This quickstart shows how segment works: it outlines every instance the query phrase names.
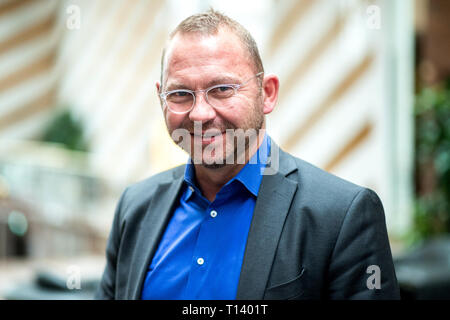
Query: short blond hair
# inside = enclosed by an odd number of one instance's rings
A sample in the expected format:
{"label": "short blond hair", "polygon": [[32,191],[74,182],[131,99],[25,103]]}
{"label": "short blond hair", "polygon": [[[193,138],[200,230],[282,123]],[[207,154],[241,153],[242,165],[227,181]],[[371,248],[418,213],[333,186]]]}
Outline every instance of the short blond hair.
{"label": "short blond hair", "polygon": [[[207,36],[210,35],[216,35],[221,27],[227,28],[237,36],[241,41],[248,53],[255,70],[255,73],[264,72],[263,65],[256,42],[247,29],[246,29],[236,21],[225,15],[211,8],[208,11],[190,16],[185,19],[169,34],[169,41],[178,33],[185,34],[194,33]],[[166,48],[164,48],[161,59],[161,86],[162,84],[164,67],[164,63]]]}

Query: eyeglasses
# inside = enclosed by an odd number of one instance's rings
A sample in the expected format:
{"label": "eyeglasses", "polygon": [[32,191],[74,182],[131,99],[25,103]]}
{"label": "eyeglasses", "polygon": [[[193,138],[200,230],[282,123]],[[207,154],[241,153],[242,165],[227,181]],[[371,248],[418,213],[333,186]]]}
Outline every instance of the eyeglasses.
{"label": "eyeglasses", "polygon": [[253,79],[263,74],[263,72],[260,72],[243,83],[241,84],[219,84],[206,89],[193,91],[192,90],[184,89],[174,90],[160,93],[160,97],[164,103],[172,113],[179,114],[189,113],[195,105],[196,93],[201,92],[205,92],[206,101],[213,107],[219,109],[223,109],[232,107],[231,99],[238,91],[241,88]]}

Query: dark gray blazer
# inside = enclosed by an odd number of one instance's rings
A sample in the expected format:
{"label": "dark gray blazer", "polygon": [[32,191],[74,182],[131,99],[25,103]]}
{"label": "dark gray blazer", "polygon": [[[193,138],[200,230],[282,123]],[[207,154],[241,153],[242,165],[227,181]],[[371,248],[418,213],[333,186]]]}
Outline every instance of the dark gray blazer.
{"label": "dark gray blazer", "polygon": [[[279,173],[264,176],[258,195],[250,228],[238,286],[236,299],[396,299],[400,297],[389,244],[382,204],[375,192],[343,180],[291,155],[279,150]],[[96,297],[100,299],[139,299],[148,266],[174,209],[177,205],[183,180],[185,165],[161,173],[127,188],[121,197],[117,207],[106,251],[107,262]],[[374,264],[379,267],[380,290],[366,284],[375,282],[371,272],[366,269]]]}

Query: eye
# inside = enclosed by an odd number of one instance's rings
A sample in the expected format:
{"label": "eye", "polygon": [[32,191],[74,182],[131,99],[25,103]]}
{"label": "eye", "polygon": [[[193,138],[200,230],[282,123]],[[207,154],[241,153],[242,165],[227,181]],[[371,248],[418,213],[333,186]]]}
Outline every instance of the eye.
{"label": "eye", "polygon": [[220,86],[222,87],[218,87],[217,90],[219,90],[221,92],[226,92],[228,90],[232,90],[232,88],[228,86]]}
{"label": "eye", "polygon": [[178,91],[172,92],[167,95],[166,100],[167,101],[170,103],[189,103],[193,100],[193,96],[191,92],[182,90]]}
{"label": "eye", "polygon": [[172,93],[173,96],[176,97],[184,97],[188,95],[190,93],[183,91],[180,91]]}
{"label": "eye", "polygon": [[219,99],[228,98],[234,95],[234,87],[230,85],[219,85],[221,86],[214,87],[208,91],[208,96],[214,98]]}

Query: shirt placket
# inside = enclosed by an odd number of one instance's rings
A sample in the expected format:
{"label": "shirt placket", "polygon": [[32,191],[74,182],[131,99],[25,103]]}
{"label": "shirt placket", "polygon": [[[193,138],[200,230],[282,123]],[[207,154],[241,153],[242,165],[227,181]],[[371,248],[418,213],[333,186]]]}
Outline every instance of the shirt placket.
{"label": "shirt placket", "polygon": [[188,281],[186,288],[186,293],[188,297],[198,298],[203,295],[202,289],[206,288],[205,282],[208,275],[213,267],[212,254],[215,244],[213,240],[215,237],[213,233],[214,231],[213,224],[218,223],[219,208],[213,203],[209,204],[203,212],[205,216],[201,224],[196,243],[195,244]]}

